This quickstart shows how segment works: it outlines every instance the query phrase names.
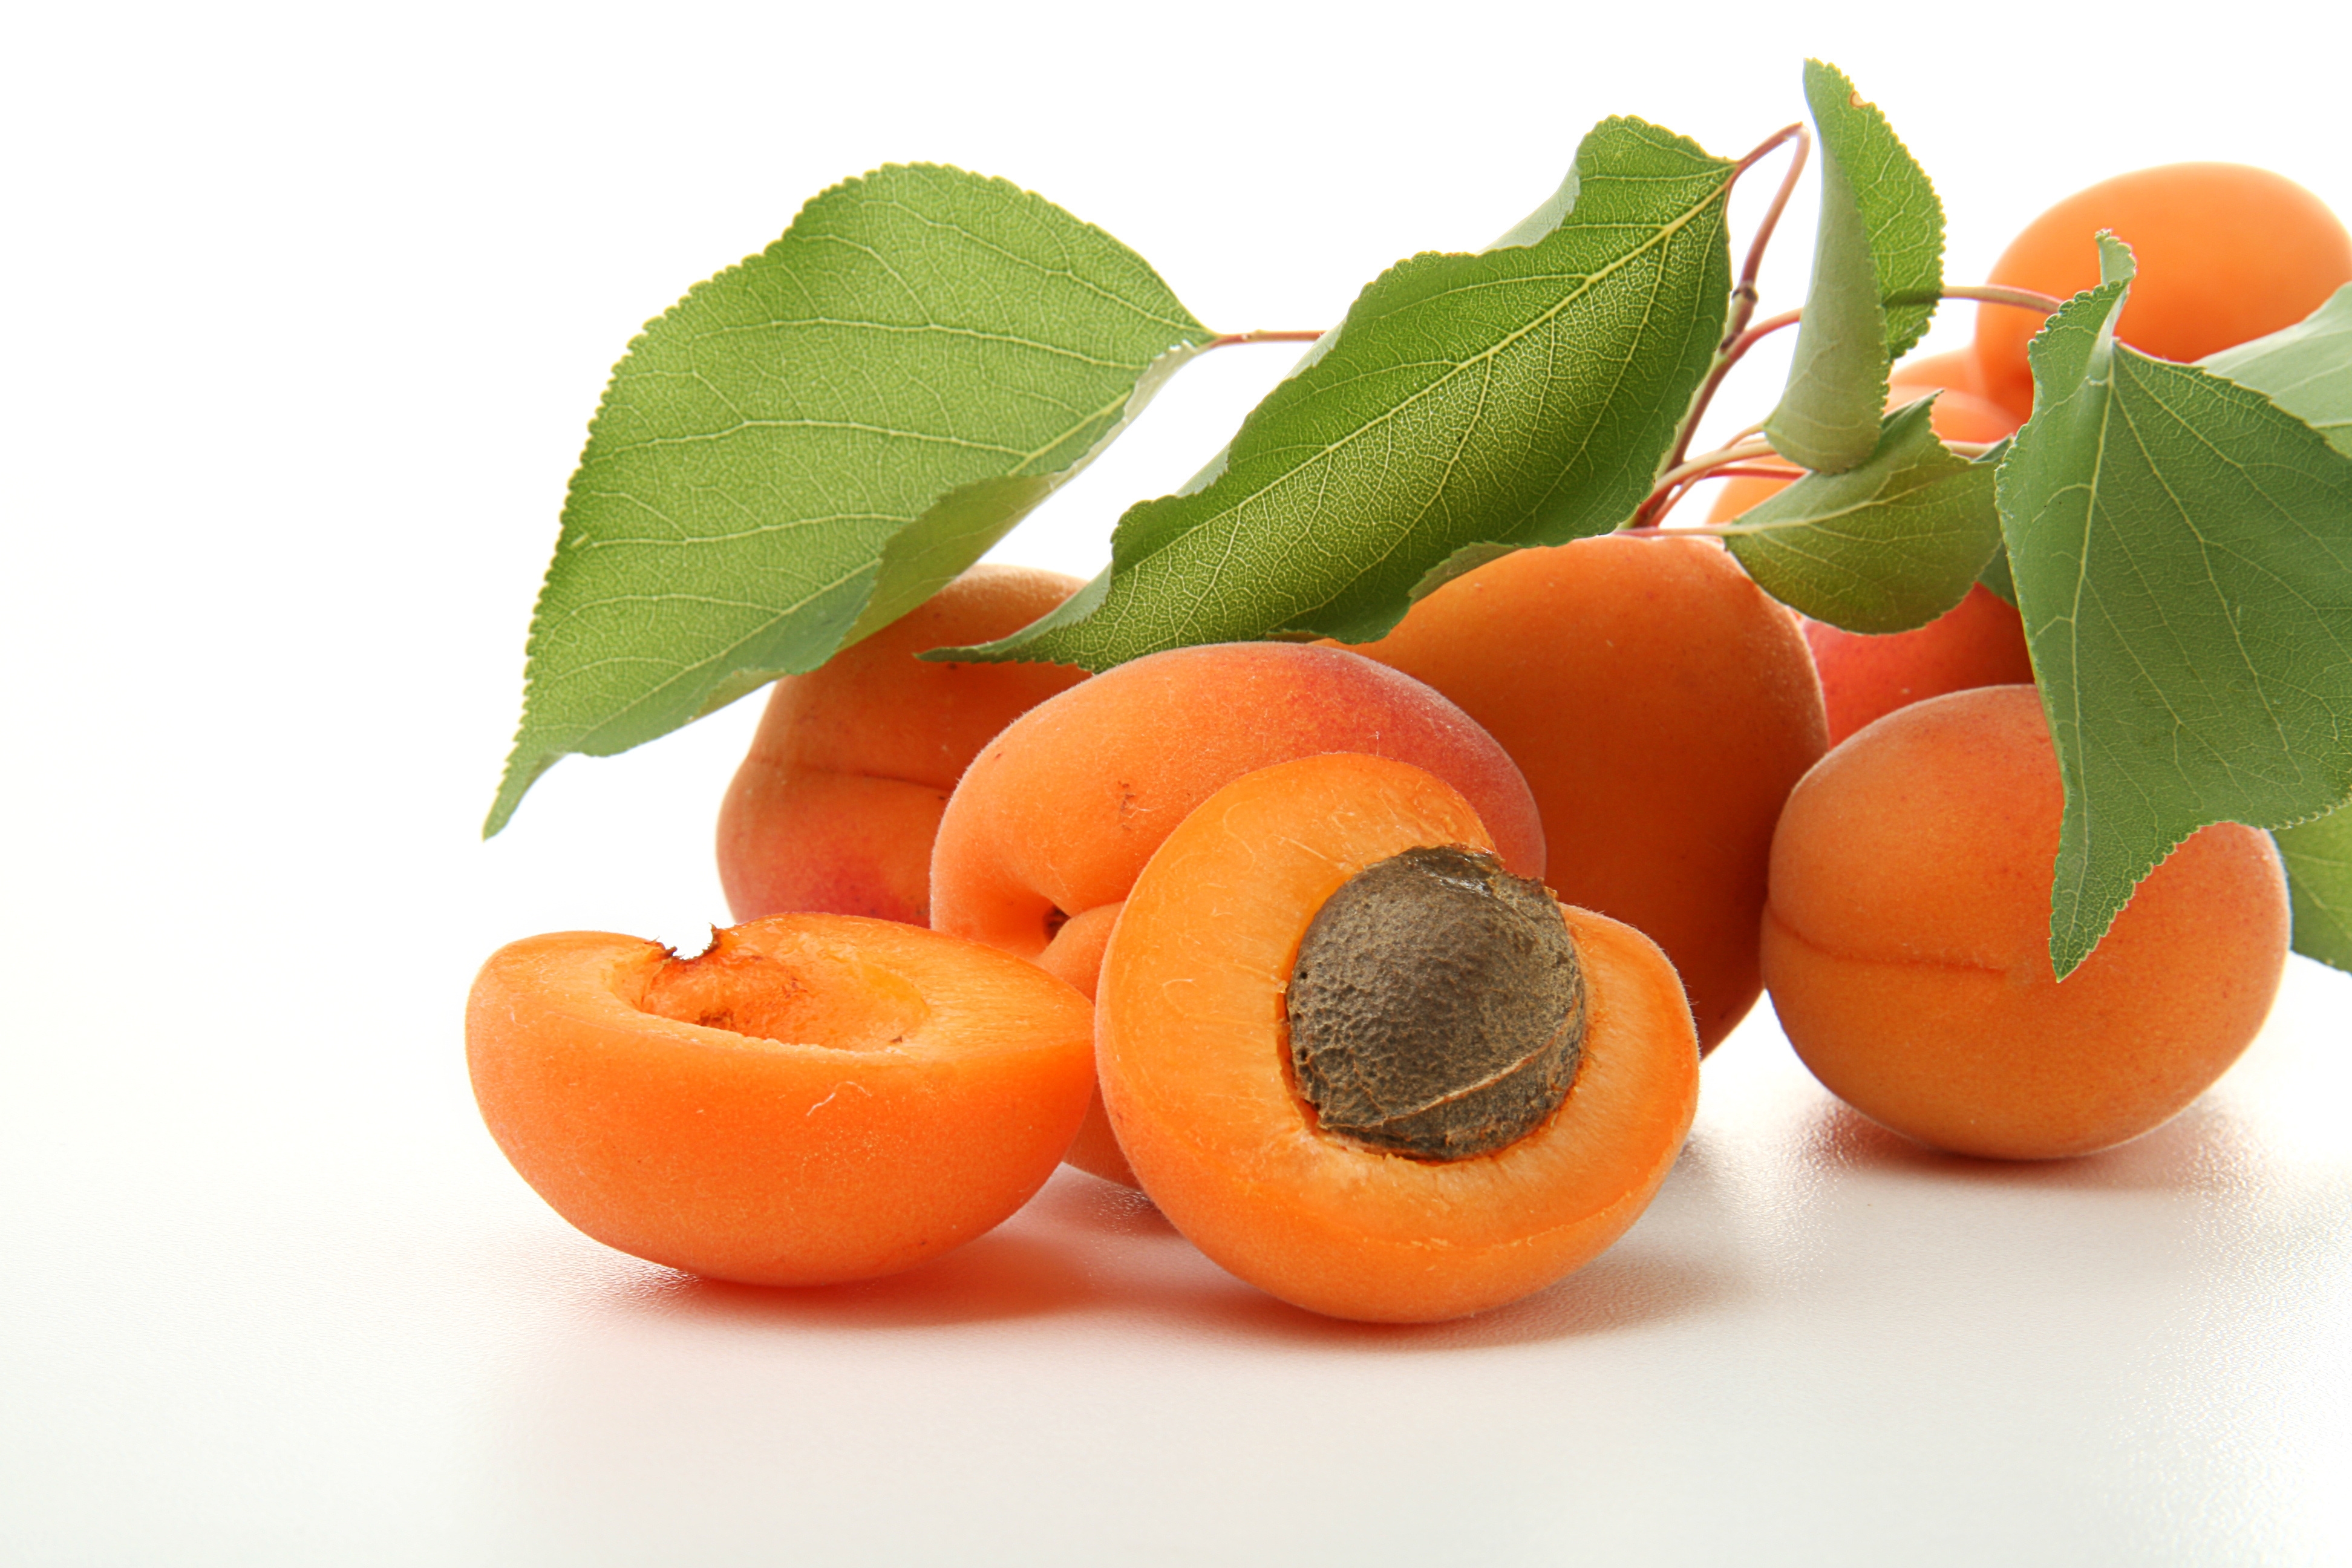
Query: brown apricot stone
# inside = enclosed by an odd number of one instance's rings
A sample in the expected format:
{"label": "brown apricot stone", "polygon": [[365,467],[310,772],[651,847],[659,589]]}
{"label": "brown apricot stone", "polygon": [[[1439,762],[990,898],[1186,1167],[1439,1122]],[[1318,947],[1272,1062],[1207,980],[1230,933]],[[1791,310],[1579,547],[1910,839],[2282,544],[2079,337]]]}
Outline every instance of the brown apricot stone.
{"label": "brown apricot stone", "polygon": [[1285,996],[1292,1063],[1299,1093],[1315,1108],[1320,1129],[1366,1146],[1425,1160],[1459,1160],[1507,1148],[1544,1121],[1567,1097],[1580,1057],[1585,1005],[1580,966],[1560,908],[1538,880],[1511,877],[1493,856],[1457,846],[1423,846],[1377,862],[1352,877],[1319,909],[1302,941]]}

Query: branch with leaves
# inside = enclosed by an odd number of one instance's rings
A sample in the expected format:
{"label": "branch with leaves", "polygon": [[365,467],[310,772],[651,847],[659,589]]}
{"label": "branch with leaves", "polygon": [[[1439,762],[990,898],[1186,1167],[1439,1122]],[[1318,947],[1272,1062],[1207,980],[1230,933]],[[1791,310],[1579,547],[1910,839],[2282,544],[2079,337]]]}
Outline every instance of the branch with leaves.
{"label": "branch with leaves", "polygon": [[[1484,252],[1415,256],[1375,278],[1330,331],[1213,332],[1130,249],[1027,191],[944,166],[888,167],[824,192],[770,248],[698,286],[629,345],[593,423],[531,628],[523,723],[486,831],[501,827],[536,776],[567,752],[609,754],[656,737],[890,624],[970,565],[1126,429],[1169,375],[1212,347],[1311,338],[1313,346],[1190,484],[1120,517],[1107,570],[1053,615],[999,642],[936,657],[1114,665],[1168,647],[1260,637],[1377,639],[1433,588],[1510,551],[1657,524],[1699,481],[1750,472],[1796,479],[1715,533],[1764,590],[1807,616],[1857,632],[1897,632],[1932,621],[1981,582],[2020,608],[2060,760],[2067,800],[2051,932],[2061,976],[2087,956],[2140,879],[2196,827],[2225,820],[2276,830],[2293,878],[2298,950],[2352,969],[2352,287],[2299,326],[2188,366],[2147,358],[2114,339],[2133,259],[2109,239],[2105,282],[2071,300],[1942,279],[1943,206],[1885,116],[1829,65],[1805,70],[1812,132],[1792,125],[1734,161],[1637,119],[1605,120],[1586,136],[1559,190]],[[1950,297],[2041,311],[2034,414],[2011,441],[1973,449],[1939,441],[1926,400],[1887,411],[1890,371]],[[1729,370],[1767,334],[1797,331],[1790,377],[1769,415],[1714,452],[1690,457],[1693,436]],[[1756,321],[1761,260],[1801,172],[1813,165],[1822,198],[1804,307]],[[1784,146],[1790,164],[1735,277],[1727,209],[1735,181]]]}

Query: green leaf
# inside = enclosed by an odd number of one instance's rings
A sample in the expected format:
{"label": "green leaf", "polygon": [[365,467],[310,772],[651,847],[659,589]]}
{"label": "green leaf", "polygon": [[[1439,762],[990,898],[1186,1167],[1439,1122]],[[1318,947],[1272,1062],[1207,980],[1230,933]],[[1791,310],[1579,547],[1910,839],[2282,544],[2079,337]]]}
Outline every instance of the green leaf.
{"label": "green leaf", "polygon": [[1979,584],[2012,608],[2017,607],[2017,593],[2006,548],[2004,544],[1997,547],[1978,580]]}
{"label": "green leaf", "polygon": [[1881,299],[1885,301],[1886,352],[1890,362],[1909,353],[1927,330],[1943,290],[1944,213],[1932,184],[1876,107],[1864,100],[1850,80],[1833,66],[1809,60],[1805,86],[1825,156],[1834,159],[1850,184],[1869,235]]}
{"label": "green leaf", "polygon": [[1885,416],[1880,438],[1867,462],[1841,474],[1811,474],[1778,491],[1717,531],[1749,574],[1773,597],[1811,617],[1854,632],[1884,635],[1923,626],[1958,605],[2000,547],[2000,521],[1994,497],[1995,466],[1964,459],[1943,447],[1931,427],[1932,396]]}
{"label": "green leaf", "polygon": [[[2017,595],[2006,545],[1997,538],[1992,554],[1977,579],[1979,583],[2013,609],[2017,607]],[[2013,437],[2005,437],[1974,459],[1979,465],[1995,468],[2005,459],[2013,444]]]}
{"label": "green leaf", "polygon": [[1297,634],[1366,642],[1382,635],[1447,572],[1493,555],[1475,547],[1555,544],[1617,527],[1649,493],[1721,335],[1730,282],[1724,211],[1733,165],[1641,121],[1611,120],[1595,128],[1580,148],[1573,182],[1508,243],[1475,255],[1424,254],[1395,266],[1366,289],[1338,330],[1254,410],[1200,489],[1132,507],[1115,531],[1111,571],[1060,614],[999,643],[940,657],[1050,658],[1100,669],[1156,650],[1192,644]]}
{"label": "green leaf", "polygon": [[2293,911],[2294,951],[2341,970],[2352,971],[2352,808],[2340,808],[2327,816],[2275,830],[2274,836],[2289,875]]}
{"label": "green leaf", "polygon": [[2322,433],[2337,450],[2352,455],[2352,284],[2346,284],[2306,320],[2269,335],[2208,356],[2200,365],[2264,395]]}
{"label": "green leaf", "polygon": [[2057,312],[2030,346],[2037,407],[2000,472],[1999,498],[2010,561],[2063,776],[2066,801],[2053,887],[2051,961],[2062,978],[2091,952],[2140,879],[2196,828],[2222,820],[2275,828],[2325,813],[2352,795],[2352,460],[2263,395],[2203,369],[2153,360],[2115,342],[2112,330],[2132,276],[2128,249],[2103,235],[2107,280]]}
{"label": "green leaf", "polygon": [[805,670],[920,603],[963,569],[1118,433],[1154,389],[1210,337],[1144,261],[1110,237],[1015,185],[942,166],[890,166],[824,192],[768,249],[698,286],[635,340],[614,373],[566,499],[560,538],[532,622],[523,722],[485,833],[500,829],[531,781],[566,752],[612,754],[676,729],[784,673]]}
{"label": "green leaf", "polygon": [[1891,361],[1908,351],[1924,332],[1941,292],[1942,212],[1932,186],[1878,110],[1862,100],[1848,78],[1832,65],[1807,62],[1806,94],[1821,137],[1821,207],[1812,279],[1784,396],[1764,427],[1778,451],[1801,466],[1821,472],[1841,472],[1867,460],[1876,447]]}

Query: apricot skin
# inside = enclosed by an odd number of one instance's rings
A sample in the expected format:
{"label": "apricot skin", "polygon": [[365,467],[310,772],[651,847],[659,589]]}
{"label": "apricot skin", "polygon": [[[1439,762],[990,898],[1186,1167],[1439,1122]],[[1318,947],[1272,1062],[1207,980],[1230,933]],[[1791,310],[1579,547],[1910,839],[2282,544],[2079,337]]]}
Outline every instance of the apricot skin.
{"label": "apricot skin", "polygon": [[1006,635],[1051,611],[1081,585],[1076,578],[1034,569],[989,563],[973,567],[915,610],[810,672],[776,681],[753,742],[722,803],[718,829],[718,864],[730,910],[739,921],[783,911],[826,911],[928,924],[929,851],[946,800],[971,759],[1005,725],[1037,703],[1085,679],[1084,670],[1059,665],[925,662],[915,656],[932,647],[971,645]]}
{"label": "apricot skin", "polygon": [[1927,698],[1979,687],[2032,683],[2034,672],[2019,611],[1979,584],[1950,612],[1912,631],[1877,636],[1856,634],[1809,619],[1802,628],[1821,679],[1832,748],[1880,717]]}
{"label": "apricot skin", "polygon": [[[1541,822],[1520,772],[1496,742],[1438,692],[1381,664],[1337,647],[1259,642],[1181,648],[1128,662],[1053,699],[1010,725],[977,759],[950,802],[936,842],[931,876],[934,927],[1036,962],[1091,996],[1095,967],[1118,906],[1162,838],[1223,784],[1257,768],[1309,753],[1361,751],[1413,762],[1450,779],[1493,821],[1503,861],[1516,875],[1540,876],[1546,860]],[[1097,1106],[1073,1147],[1071,1163],[1112,1181],[1133,1184]],[[1071,918],[1055,931],[1050,929],[1056,910]]]}
{"label": "apricot skin", "polygon": [[[2116,330],[2121,341],[2156,357],[2186,363],[2291,325],[2318,308],[2338,286],[2352,279],[2352,235],[2317,196],[2279,174],[2248,165],[2187,162],[2118,175],[2063,199],[2033,220],[1995,263],[1990,280],[2064,299],[2099,283],[2098,231],[2112,230],[2135,252],[2138,270]],[[1973,348],[1985,394],[2023,419],[2032,413],[2033,387],[2025,349],[2044,321],[2036,311],[1979,304]]]}
{"label": "apricot skin", "polygon": [[562,932],[509,944],[484,965],[469,999],[467,1031],[472,1082],[486,1124],[518,1172],[562,1215],[591,1237],[644,1259],[716,1279],[766,1285],[827,1284],[895,1272],[940,1254],[993,1226],[1024,1203],[1057,1165],[1091,1095],[1090,1009],[1083,997],[1031,965],[901,923],[821,914],[780,916],[720,933],[710,954],[681,961],[653,942],[600,932]]}
{"label": "apricot skin", "polygon": [[[1986,399],[1972,345],[1905,360],[1891,367],[1889,406],[1897,406],[1930,391],[1959,392],[1979,402]],[[1951,439],[1973,438],[1948,434]]]}
{"label": "apricot skin", "polygon": [[2051,888],[2063,795],[2036,690],[2019,685],[1958,692],[1914,705],[1871,726],[1825,759],[1793,792],[1773,845],[1770,901],[1764,928],[1763,965],[1783,1030],[1822,1083],[1870,1119],[1933,1147],[1987,1157],[2046,1158],[2090,1152],[2142,1135],[2182,1110],[2238,1058],[2267,1016],[2288,951],[2288,902],[2282,868],[2267,835],[2231,823],[2200,829],[2145,879],[2099,946],[2063,984],[2054,980],[2048,952]]}
{"label": "apricot skin", "polygon": [[1566,1101],[1533,1132],[1494,1154],[1434,1163],[1374,1151],[1320,1131],[1290,1082],[1282,990],[1307,928],[1325,900],[1358,870],[1420,844],[1487,845],[1483,826],[1461,795],[1423,771],[1370,756],[1326,755],[1279,764],[1227,785],[1168,837],[1128,900],[1103,966],[1097,1013],[1097,1067],[1118,1137],[1148,1192],[1174,1226],[1223,1268],[1288,1302],[1328,1315],[1370,1321],[1429,1322],[1492,1309],[1542,1288],[1598,1255],[1639,1217],[1679,1153],[1696,1109],[1699,1052],[1678,981],[1656,946],[1633,930],[1580,910],[1564,910],[1588,986],[1583,1055]]}
{"label": "apricot skin", "polygon": [[1549,858],[1545,879],[1564,901],[1633,925],[1663,946],[1684,979],[1703,1048],[1712,1049],[1748,1011],[1762,990],[1755,946],[1770,838],[1784,796],[1826,746],[1819,687],[1797,625],[1711,540],[1640,539],[1620,534],[1513,553],[1452,582],[1421,601],[1390,637],[1360,650],[1436,687],[1496,737],[1525,773],[1540,811]]}

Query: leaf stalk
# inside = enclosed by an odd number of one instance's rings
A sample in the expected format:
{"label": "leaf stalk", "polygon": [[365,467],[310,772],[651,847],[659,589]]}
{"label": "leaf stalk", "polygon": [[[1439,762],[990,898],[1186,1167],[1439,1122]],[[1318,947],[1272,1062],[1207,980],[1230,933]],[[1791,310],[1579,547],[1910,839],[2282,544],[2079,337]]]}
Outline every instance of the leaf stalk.
{"label": "leaf stalk", "polygon": [[2035,290],[2008,286],[1986,284],[1982,285],[1950,285],[1942,289],[1942,298],[1949,300],[1964,300],[2025,309],[2047,315],[2057,311],[2064,303],[2063,300]]}
{"label": "leaf stalk", "polygon": [[1270,330],[1262,329],[1244,332],[1220,334],[1202,345],[1203,352],[1237,345],[1269,342],[1313,342],[1323,337],[1327,329]]}

